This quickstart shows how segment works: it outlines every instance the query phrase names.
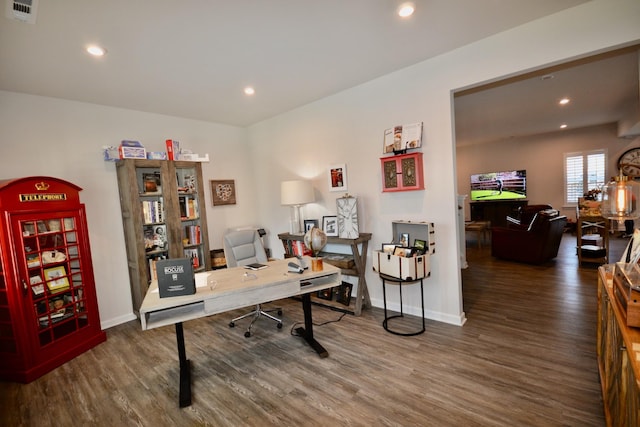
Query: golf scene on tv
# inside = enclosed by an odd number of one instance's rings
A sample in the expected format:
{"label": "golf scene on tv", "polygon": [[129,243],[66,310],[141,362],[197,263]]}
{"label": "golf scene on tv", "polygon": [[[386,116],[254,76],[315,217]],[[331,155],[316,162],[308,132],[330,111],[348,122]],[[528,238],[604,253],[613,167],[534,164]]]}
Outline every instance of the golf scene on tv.
{"label": "golf scene on tv", "polygon": [[471,175],[470,200],[475,201],[509,200],[526,198],[526,170],[513,170],[515,171],[494,172]]}

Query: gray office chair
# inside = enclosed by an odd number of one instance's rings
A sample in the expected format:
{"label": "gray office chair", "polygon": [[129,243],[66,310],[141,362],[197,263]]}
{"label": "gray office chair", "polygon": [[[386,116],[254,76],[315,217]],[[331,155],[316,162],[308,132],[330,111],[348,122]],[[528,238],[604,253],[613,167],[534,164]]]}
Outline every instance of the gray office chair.
{"label": "gray office chair", "polygon": [[[260,237],[258,233],[255,229],[244,229],[246,230],[231,231],[226,234],[223,239],[223,246],[227,267],[232,267],[241,266],[253,263],[264,263],[268,260]],[[272,320],[277,322],[277,329],[282,329],[282,321],[268,313],[276,311],[278,315],[282,315],[282,309],[278,308],[267,310],[262,310],[261,304],[257,304],[255,310],[231,320],[229,326],[234,327],[236,322],[247,317],[253,317],[244,335],[247,337],[251,337],[251,329],[256,320],[262,315]]]}

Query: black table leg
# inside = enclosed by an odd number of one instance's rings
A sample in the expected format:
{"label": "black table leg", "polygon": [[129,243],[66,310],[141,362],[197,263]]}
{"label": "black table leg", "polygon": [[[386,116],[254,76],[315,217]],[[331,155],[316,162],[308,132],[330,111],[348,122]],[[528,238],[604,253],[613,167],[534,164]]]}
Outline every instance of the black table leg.
{"label": "black table leg", "polygon": [[315,339],[313,335],[313,328],[311,308],[311,298],[309,292],[301,296],[304,314],[305,322],[305,328],[300,327],[295,330],[299,336],[303,337],[308,344],[318,353],[321,358],[325,358],[328,357],[328,351],[319,343]]}
{"label": "black table leg", "polygon": [[190,406],[192,402],[191,395],[191,387],[190,362],[186,357],[183,328],[182,321],[175,324],[177,343],[179,359],[180,371],[179,400],[179,407],[185,407]]}

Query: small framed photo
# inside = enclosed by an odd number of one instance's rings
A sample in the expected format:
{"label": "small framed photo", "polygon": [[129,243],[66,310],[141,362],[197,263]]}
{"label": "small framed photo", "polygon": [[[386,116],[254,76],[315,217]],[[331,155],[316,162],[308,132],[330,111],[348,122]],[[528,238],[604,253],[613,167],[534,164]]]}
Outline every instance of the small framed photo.
{"label": "small framed photo", "polygon": [[333,288],[326,288],[328,289],[319,290],[317,294],[317,297],[324,300],[332,300],[333,296]]}
{"label": "small framed photo", "polygon": [[416,239],[415,238],[413,246],[416,250],[418,255],[422,255],[425,253],[426,249],[426,240]]}
{"label": "small framed photo", "polygon": [[333,165],[329,167],[329,171],[328,175],[329,181],[329,191],[336,191],[347,192],[347,185],[346,164],[339,164],[337,165]]}
{"label": "small framed photo", "polygon": [[314,227],[319,227],[319,221],[316,219],[311,219],[307,220],[304,220],[304,229],[305,233]]}
{"label": "small framed photo", "polygon": [[228,205],[232,205],[236,204],[236,199],[235,180],[212,180],[210,181],[212,192],[212,196],[213,206]]}
{"label": "small framed photo", "polygon": [[393,255],[404,257],[406,256],[406,250],[409,249],[404,247],[398,246],[396,246],[394,250]]}
{"label": "small framed photo", "polygon": [[64,290],[69,288],[69,283],[66,271],[64,266],[56,266],[58,267],[49,268],[44,270],[44,274],[47,286],[51,292],[56,292]]}
{"label": "small framed photo", "polygon": [[383,243],[382,246],[382,252],[388,254],[394,254],[395,249],[397,245],[393,243]]}
{"label": "small framed photo", "polygon": [[342,282],[342,284],[336,288],[336,301],[344,305],[348,306],[350,305],[352,292],[353,284],[346,282]]}
{"label": "small framed photo", "polygon": [[409,233],[400,233],[398,237],[398,241],[401,247],[408,247],[409,245]]}
{"label": "small framed photo", "polygon": [[323,221],[322,228],[325,233],[329,237],[338,237],[338,231],[337,216],[323,216]]}

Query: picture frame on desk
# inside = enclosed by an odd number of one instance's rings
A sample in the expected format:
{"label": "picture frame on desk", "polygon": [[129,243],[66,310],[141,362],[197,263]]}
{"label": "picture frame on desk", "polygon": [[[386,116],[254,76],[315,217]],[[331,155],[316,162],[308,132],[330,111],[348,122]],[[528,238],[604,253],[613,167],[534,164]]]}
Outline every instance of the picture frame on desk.
{"label": "picture frame on desk", "polygon": [[323,223],[322,228],[327,237],[338,237],[338,229],[337,216],[333,216],[323,216]]}

